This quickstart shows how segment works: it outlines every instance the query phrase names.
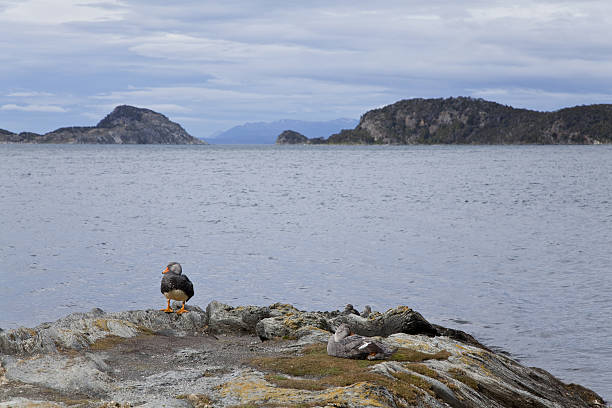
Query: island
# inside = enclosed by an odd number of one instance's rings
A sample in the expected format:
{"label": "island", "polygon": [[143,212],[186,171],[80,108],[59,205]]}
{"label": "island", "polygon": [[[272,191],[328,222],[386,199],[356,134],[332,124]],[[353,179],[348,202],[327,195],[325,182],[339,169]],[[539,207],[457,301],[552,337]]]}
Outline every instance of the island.
{"label": "island", "polygon": [[605,144],[612,143],[612,104],[603,104],[571,107],[552,112],[544,112],[515,108],[486,100],[467,97],[403,100],[381,108],[368,111],[361,118],[358,125],[353,129],[346,129],[325,139],[315,139],[277,138],[277,144],[358,144],[366,145],[375,144],[400,145],[429,144],[588,144]]}
{"label": "island", "polygon": [[[419,313],[406,306],[399,306],[383,312],[369,311],[367,317],[351,311],[308,312],[280,303],[264,306],[230,306],[213,300],[206,308],[187,306],[188,313],[182,315],[155,310],[139,310],[107,313],[98,308],[85,313],[75,313],[51,323],[45,323],[33,328],[0,330],[0,405],[43,407],[129,407],[141,405],[175,407],[379,407],[466,408],[499,407],[583,408],[604,407],[606,403],[596,393],[580,385],[564,383],[543,369],[523,366],[507,355],[493,351],[465,332],[430,323]],[[385,360],[353,360],[327,356],[326,345],[333,330],[345,322],[354,332],[366,336],[376,336],[397,350]]]}
{"label": "island", "polygon": [[65,127],[43,134],[29,132],[13,133],[9,131],[0,129],[0,143],[29,143],[33,144],[42,143],[76,144],[207,144],[206,142],[190,135],[178,124],[169,120],[166,116],[151,110],[127,105],[116,106],[116,108],[95,126],[83,127]]}

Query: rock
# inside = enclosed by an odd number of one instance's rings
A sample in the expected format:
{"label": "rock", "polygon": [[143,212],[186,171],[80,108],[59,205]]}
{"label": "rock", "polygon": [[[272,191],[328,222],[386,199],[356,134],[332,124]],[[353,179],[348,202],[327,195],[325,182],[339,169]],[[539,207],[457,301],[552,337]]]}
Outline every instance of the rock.
{"label": "rock", "polygon": [[155,332],[161,330],[169,330],[175,333],[182,333],[201,330],[207,325],[207,314],[197,306],[190,306],[186,308],[191,312],[180,315],[174,313],[168,314],[155,310],[144,310],[113,313],[106,313],[98,308],[93,309],[87,313],[74,313],[53,323],[44,323],[34,328],[21,328],[0,332],[0,353],[7,354],[24,354],[47,353],[62,350],[82,350],[103,339],[112,336],[124,338],[133,337],[140,334]]}
{"label": "rock", "polygon": [[276,338],[298,338],[298,332],[305,327],[312,327],[325,330],[329,332],[332,328],[326,314],[321,312],[308,312],[300,311],[289,305],[275,304],[270,307],[272,317],[266,318],[259,321],[256,326],[256,332],[261,340],[268,340]]}
{"label": "rock", "polygon": [[206,308],[206,314],[208,318],[208,323],[210,330],[216,333],[242,333],[255,334],[256,330],[256,326],[259,321],[270,316],[270,308],[266,307],[246,306],[236,307],[236,308],[220,303],[216,301],[212,301]]}
{"label": "rock", "polygon": [[308,406],[339,406],[347,408],[386,407],[397,407],[393,394],[383,387],[365,382],[361,382],[344,387],[334,387],[319,391],[311,391],[298,389],[277,387],[267,381],[262,373],[251,370],[245,370],[237,377],[232,379],[221,386],[220,391],[229,405],[260,406],[264,404],[271,406],[289,407]]}
{"label": "rock", "polygon": [[368,305],[367,304],[364,308],[363,312],[360,315],[364,318],[368,318],[372,312],[371,307]]}
{"label": "rock", "polygon": [[64,408],[67,406],[62,403],[55,403],[47,401],[34,400],[25,398],[15,398],[8,401],[0,402],[0,408]]}
{"label": "rock", "polygon": [[[233,307],[212,301],[205,312],[197,306],[188,307],[189,313],[179,315],[147,310],[108,313],[95,309],[87,313],[75,313],[55,322],[43,324],[31,329],[21,328],[0,333],[0,407],[54,407],[77,406],[88,408],[141,406],[148,407],[164,406],[169,407],[281,406],[286,407],[309,406],[458,408],[498,407],[583,408],[605,407],[605,403],[597,394],[581,386],[563,383],[544,370],[523,366],[509,357],[441,335],[395,333],[385,338],[385,342],[399,349],[402,358],[391,356],[392,360],[363,366],[358,361],[328,357],[324,345],[331,333],[306,322],[317,322],[324,325],[338,319],[360,319],[373,322],[369,328],[383,331],[394,326],[413,331],[416,312],[402,306],[367,319],[354,315],[341,316],[338,312],[305,312],[288,305],[276,304],[263,308],[253,306]],[[260,324],[272,338],[278,338],[278,333],[288,333],[292,339],[262,342],[251,333],[253,326],[260,335]],[[225,333],[217,338],[204,332],[209,321]]]}
{"label": "rock", "polygon": [[23,132],[17,135],[7,131],[0,132],[0,142],[19,143],[75,143],[98,144],[205,144],[207,143],[190,135],[178,124],[169,120],[166,116],[151,110],[125,105],[117,107],[94,127],[65,127],[42,135],[29,132]]}
{"label": "rock", "polygon": [[450,388],[442,382],[436,379],[411,370],[404,365],[396,361],[391,361],[385,362],[376,365],[369,371],[384,375],[391,379],[396,379],[396,373],[407,373],[418,378],[423,381],[428,383],[437,397],[441,399],[452,407],[459,408],[465,407],[465,405],[461,402]]}
{"label": "rock", "polygon": [[486,346],[477,341],[474,337],[467,333],[460,330],[449,328],[434,324],[431,325],[436,331],[436,335],[441,336],[447,336],[451,338],[462,342],[468,344],[485,349],[491,351]]}
{"label": "rock", "polygon": [[285,130],[278,136],[276,140],[276,144],[306,144],[309,139],[305,136],[300,133],[290,130]]}
{"label": "rock", "polygon": [[361,335],[370,337],[375,336],[388,336],[395,333],[420,334],[435,336],[437,333],[436,329],[417,312],[405,306],[401,306],[389,310],[382,314],[372,314],[367,319],[353,314],[343,315],[331,320],[332,327],[336,327],[343,323],[347,323],[354,333]]}
{"label": "rock", "polygon": [[107,373],[110,369],[104,363],[100,364],[103,360],[99,358],[94,360],[87,355],[70,356],[47,354],[45,355],[36,355],[28,359],[4,358],[3,363],[7,371],[7,376],[11,380],[45,387],[69,394],[73,393],[97,395],[105,394],[107,390],[107,385],[111,380]]}
{"label": "rock", "polygon": [[261,340],[270,340],[276,338],[298,338],[298,332],[303,328],[308,326],[322,329],[327,331],[331,331],[331,326],[326,318],[315,312],[301,312],[300,314],[272,317],[263,319],[256,324],[256,332]]}

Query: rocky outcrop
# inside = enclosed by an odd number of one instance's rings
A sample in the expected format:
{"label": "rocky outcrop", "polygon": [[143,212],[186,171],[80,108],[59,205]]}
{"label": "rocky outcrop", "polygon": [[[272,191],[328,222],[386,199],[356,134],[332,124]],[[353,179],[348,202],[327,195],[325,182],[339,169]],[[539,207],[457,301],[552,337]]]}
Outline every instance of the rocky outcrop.
{"label": "rocky outcrop", "polygon": [[209,329],[214,333],[234,333],[251,334],[255,333],[255,329],[258,322],[271,316],[270,307],[245,306],[233,307],[220,303],[216,301],[212,301],[206,308],[206,312],[208,320]]}
{"label": "rocky outcrop", "polygon": [[307,137],[300,133],[290,130],[285,130],[278,136],[276,140],[276,144],[306,144],[309,140]]}
{"label": "rocky outcrop", "polygon": [[388,336],[395,333],[418,334],[433,336],[437,335],[436,329],[420,314],[405,306],[401,306],[382,313],[373,314],[366,318],[353,314],[342,315],[332,320],[333,326],[336,327],[342,323],[347,323],[356,334],[367,336]]}
{"label": "rocky outcrop", "polygon": [[297,132],[290,130],[286,130],[279,135],[276,140],[276,144],[325,144],[328,142],[323,138],[319,137],[315,138],[309,138]]}
{"label": "rocky outcrop", "polygon": [[107,338],[126,338],[168,330],[172,330],[179,333],[196,332],[207,326],[208,322],[207,314],[198,307],[185,306],[192,313],[187,313],[185,317],[180,319],[178,315],[161,313],[156,310],[144,310],[113,313],[106,313],[97,307],[86,313],[75,313],[51,323],[44,323],[34,328],[21,328],[4,331],[0,331],[0,353],[30,355],[41,353],[51,353],[63,350],[81,350],[88,349],[94,344]]}
{"label": "rocky outcrop", "polygon": [[[190,312],[182,315],[152,310],[105,313],[99,309],[70,315],[55,322],[43,324],[31,329],[22,328],[0,332],[0,406],[64,407],[69,406],[92,407],[164,406],[171,407],[216,407],[241,406],[292,407],[302,406],[463,408],[500,407],[584,408],[605,406],[601,398],[586,388],[574,384],[566,385],[542,369],[525,367],[506,356],[438,334],[441,330],[408,307],[399,307],[364,318],[338,312],[306,312],[284,304],[275,304],[268,307],[248,306],[233,307],[212,301],[205,311],[195,306],[187,307]],[[399,350],[386,361],[357,361],[327,356],[325,343],[332,333],[316,326],[330,327],[345,320],[364,330],[426,332],[422,334],[395,333],[386,335],[384,341]],[[261,342],[255,334],[265,333],[276,340]],[[274,334],[286,333],[284,340]]]}
{"label": "rocky outcrop", "polygon": [[64,127],[43,135],[27,132],[16,134],[8,132],[4,133],[0,132],[0,142],[15,143],[55,143],[88,144],[205,144],[207,143],[190,135],[178,124],[169,120],[166,116],[148,109],[144,109],[126,105],[117,107],[94,127]]}
{"label": "rocky outcrop", "polygon": [[457,98],[419,99],[403,100],[379,109],[370,110],[362,116],[359,123],[354,129],[344,130],[331,136],[323,142],[330,144],[394,144],[398,145],[413,144],[591,144],[612,143],[612,104],[589,105],[562,109],[554,112],[542,112],[515,108],[484,100],[464,97]]}

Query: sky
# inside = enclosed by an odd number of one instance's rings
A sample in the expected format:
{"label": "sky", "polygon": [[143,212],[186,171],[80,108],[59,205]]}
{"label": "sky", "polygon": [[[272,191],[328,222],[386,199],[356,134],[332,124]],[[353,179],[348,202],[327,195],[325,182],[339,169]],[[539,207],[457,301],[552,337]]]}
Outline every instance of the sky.
{"label": "sky", "polygon": [[0,129],[44,133],[63,126],[87,126],[96,124],[117,105],[126,104],[152,109],[181,124],[192,135],[203,138],[243,123],[289,119],[321,121],[339,118],[358,118],[367,111],[402,99],[459,96],[471,96],[523,108],[549,111],[578,104],[612,103],[612,2],[608,0],[589,1],[487,0],[286,1],[127,0],[0,0]]}

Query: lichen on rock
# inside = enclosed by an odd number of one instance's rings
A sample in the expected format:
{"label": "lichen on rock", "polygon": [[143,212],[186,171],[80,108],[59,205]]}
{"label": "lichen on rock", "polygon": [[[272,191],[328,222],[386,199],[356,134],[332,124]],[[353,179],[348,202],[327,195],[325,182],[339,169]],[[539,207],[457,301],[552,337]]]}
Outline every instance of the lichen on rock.
{"label": "lichen on rock", "polygon": [[[126,406],[209,407],[302,407],[325,406],[361,407],[400,407],[413,406],[425,408],[459,407],[463,408],[528,406],[548,408],[570,407],[574,408],[603,407],[605,403],[597,394],[581,386],[565,384],[542,369],[525,367],[509,357],[489,350],[465,333],[430,324],[419,314],[404,305],[366,318],[338,312],[305,312],[285,303],[268,306],[231,306],[212,301],[205,310],[190,305],[185,315],[169,314],[156,310],[144,310],[110,313],[95,309],[87,313],[76,313],[52,323],[0,332],[0,407],[27,406],[54,407],[76,406],[89,408]],[[325,344],[336,324],[347,321],[366,334],[385,335],[385,341],[399,349],[386,361],[351,360],[328,356]]]}

